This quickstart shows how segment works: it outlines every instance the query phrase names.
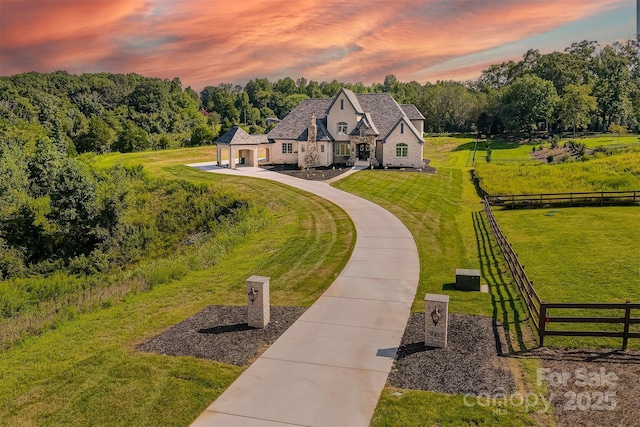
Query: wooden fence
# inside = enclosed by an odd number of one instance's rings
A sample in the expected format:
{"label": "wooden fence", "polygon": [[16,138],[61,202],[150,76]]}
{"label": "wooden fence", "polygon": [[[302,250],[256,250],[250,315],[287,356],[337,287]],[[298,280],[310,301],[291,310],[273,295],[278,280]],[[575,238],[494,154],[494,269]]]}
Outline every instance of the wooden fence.
{"label": "wooden fence", "polygon": [[[629,338],[640,338],[640,333],[630,331],[631,325],[640,324],[640,318],[632,316],[632,310],[640,310],[640,304],[624,303],[552,303],[541,300],[534,287],[533,282],[528,277],[515,252],[500,228],[491,210],[491,205],[487,195],[484,199],[484,210],[493,234],[512,274],[527,308],[531,320],[538,335],[540,347],[544,345],[545,336],[613,337],[622,339],[622,350],[627,348]],[[571,324],[575,323],[598,324],[622,324],[622,331],[615,331],[593,330],[589,331],[575,330],[559,330],[547,329],[547,324],[556,323]],[[609,310],[622,311],[623,315],[618,317],[584,316],[551,316],[550,310],[560,309],[565,313],[572,310],[595,311]]]}
{"label": "wooden fence", "polygon": [[486,197],[486,201],[493,206],[502,206],[514,209],[519,207],[524,208],[551,206],[593,206],[616,205],[627,205],[640,204],[640,191],[635,190],[633,191],[615,191],[563,193],[531,194],[501,195],[490,195]]}

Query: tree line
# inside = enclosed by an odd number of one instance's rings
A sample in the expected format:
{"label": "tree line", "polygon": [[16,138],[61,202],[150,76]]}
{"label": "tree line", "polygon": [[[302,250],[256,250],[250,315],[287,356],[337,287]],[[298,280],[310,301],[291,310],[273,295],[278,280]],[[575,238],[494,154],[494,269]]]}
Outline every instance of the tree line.
{"label": "tree line", "polygon": [[16,143],[31,152],[38,139],[49,138],[60,150],[73,155],[84,152],[135,151],[207,144],[235,124],[242,124],[251,133],[268,132],[268,118],[283,118],[305,98],[334,97],[343,86],[357,93],[391,93],[398,102],[415,104],[425,117],[425,131],[430,132],[476,132],[489,135],[509,132],[530,134],[537,130],[555,132],[588,130],[607,131],[611,124],[640,130],[640,51],[638,39],[600,47],[595,41],[576,42],[562,51],[544,54],[532,49],[526,52],[519,62],[510,61],[492,65],[473,81],[439,81],[435,83],[401,82],[393,75],[386,76],[383,82],[366,85],[362,83],[323,82],[287,77],[272,82],[265,78],[252,79],[244,86],[227,83],[205,87],[199,94],[189,87],[183,89],[179,77],[172,80],[145,77],[135,74],[111,74],[107,73],[71,75],[63,71],[48,74],[30,73],[0,77],[0,138],[8,144]]}

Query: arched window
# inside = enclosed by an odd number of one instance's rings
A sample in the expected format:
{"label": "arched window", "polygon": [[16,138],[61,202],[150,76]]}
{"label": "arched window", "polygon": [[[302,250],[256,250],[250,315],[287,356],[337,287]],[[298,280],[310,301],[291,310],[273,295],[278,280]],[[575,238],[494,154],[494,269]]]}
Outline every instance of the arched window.
{"label": "arched window", "polygon": [[337,125],[337,133],[338,135],[342,135],[347,134],[347,123],[345,122],[338,122]]}
{"label": "arched window", "polygon": [[408,157],[408,145],[403,143],[401,143],[396,145],[396,157],[401,157],[405,158]]}

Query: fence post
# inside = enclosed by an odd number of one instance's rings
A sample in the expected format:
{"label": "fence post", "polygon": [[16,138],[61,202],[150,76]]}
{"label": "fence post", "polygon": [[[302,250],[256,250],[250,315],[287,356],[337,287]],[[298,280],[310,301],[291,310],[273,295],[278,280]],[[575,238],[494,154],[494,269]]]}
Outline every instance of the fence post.
{"label": "fence post", "polygon": [[625,321],[624,326],[623,339],[622,350],[626,350],[627,349],[628,339],[630,324],[630,315],[631,311],[630,304],[630,300],[626,300],[625,317]]}
{"label": "fence post", "polygon": [[544,347],[544,340],[546,325],[546,301],[540,301],[540,311],[538,323],[538,327],[539,343],[540,347]]}

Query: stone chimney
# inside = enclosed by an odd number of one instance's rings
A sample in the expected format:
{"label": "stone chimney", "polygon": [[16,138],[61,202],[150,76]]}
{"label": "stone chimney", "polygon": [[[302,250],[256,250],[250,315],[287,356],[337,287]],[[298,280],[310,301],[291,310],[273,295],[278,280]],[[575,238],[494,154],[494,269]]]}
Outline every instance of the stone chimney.
{"label": "stone chimney", "polygon": [[317,127],[315,114],[313,113],[311,117],[311,120],[310,125],[308,129],[308,142],[316,142],[317,134]]}
{"label": "stone chimney", "polygon": [[317,144],[317,127],[315,114],[312,114],[310,124],[308,128],[308,136],[305,159],[305,163],[306,167],[310,168],[314,168],[319,166],[319,152]]}

